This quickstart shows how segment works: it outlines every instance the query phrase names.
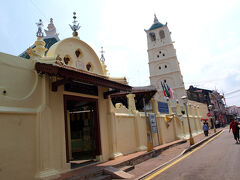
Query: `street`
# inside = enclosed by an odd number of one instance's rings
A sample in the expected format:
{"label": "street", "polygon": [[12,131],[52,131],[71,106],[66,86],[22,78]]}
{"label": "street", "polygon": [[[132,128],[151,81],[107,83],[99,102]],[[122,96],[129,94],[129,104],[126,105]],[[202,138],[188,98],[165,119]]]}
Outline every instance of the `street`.
{"label": "street", "polygon": [[240,179],[240,173],[239,169],[240,165],[240,144],[235,144],[232,133],[229,133],[226,128],[223,133],[218,136],[210,142],[184,158],[178,162],[172,165],[165,167],[166,170],[161,170],[157,171],[150,176],[149,175],[146,179],[176,180],[196,180],[201,179],[208,180],[225,179],[230,180],[228,179],[235,180]]}

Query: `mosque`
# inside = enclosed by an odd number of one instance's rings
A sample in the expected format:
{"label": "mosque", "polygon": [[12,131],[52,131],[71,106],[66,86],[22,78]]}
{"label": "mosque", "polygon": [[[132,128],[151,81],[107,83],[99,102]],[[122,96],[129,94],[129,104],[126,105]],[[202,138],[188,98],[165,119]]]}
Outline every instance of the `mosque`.
{"label": "mosque", "polygon": [[[151,85],[143,87],[130,87],[125,78],[113,78],[109,76],[103,52],[100,59],[90,46],[79,38],[78,31],[80,27],[74,12],[74,20],[71,28],[73,32],[72,37],[60,40],[52,19],[51,19],[44,36],[41,19],[38,24],[38,29],[36,34],[37,38],[34,44],[18,56],[0,53],[0,136],[1,146],[0,179],[14,179],[16,175],[21,179],[54,179],[62,173],[69,171],[73,163],[98,162],[103,162],[134,152],[147,150],[150,138],[152,147],[176,140],[189,138],[187,115],[182,113],[183,109],[181,102],[181,97],[186,94],[176,54],[167,24],[161,24],[155,16],[153,25],[147,30],[149,64]],[[207,113],[207,107],[200,103],[187,105],[193,136],[202,132],[200,119]],[[174,108],[167,102],[162,91],[162,83],[167,84],[175,93],[175,98],[180,101],[172,101]],[[148,113],[153,114],[157,131],[152,131],[153,126],[148,123]],[[166,102],[168,113],[161,112],[160,104]]]}

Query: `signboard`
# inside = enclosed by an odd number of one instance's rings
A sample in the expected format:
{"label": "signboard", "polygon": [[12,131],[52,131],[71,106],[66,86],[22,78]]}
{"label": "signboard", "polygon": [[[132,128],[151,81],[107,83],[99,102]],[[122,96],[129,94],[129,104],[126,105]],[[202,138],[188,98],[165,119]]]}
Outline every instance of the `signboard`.
{"label": "signboard", "polygon": [[168,103],[160,102],[158,102],[158,108],[159,112],[165,114],[169,114]]}
{"label": "signboard", "polygon": [[158,129],[156,119],[156,115],[153,113],[149,113],[148,116],[150,124],[151,133],[154,134],[154,133],[158,133]]}

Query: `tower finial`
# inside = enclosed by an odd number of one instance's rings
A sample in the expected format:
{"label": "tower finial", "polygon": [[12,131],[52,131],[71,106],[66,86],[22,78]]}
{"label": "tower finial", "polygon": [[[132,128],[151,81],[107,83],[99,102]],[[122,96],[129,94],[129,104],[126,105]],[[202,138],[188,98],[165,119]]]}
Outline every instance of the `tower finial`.
{"label": "tower finial", "polygon": [[38,27],[38,30],[36,34],[37,37],[43,37],[43,33],[42,30],[43,24],[41,19],[40,18],[38,23],[36,23]]}
{"label": "tower finial", "polygon": [[105,51],[103,51],[103,47],[101,47],[101,51],[99,52],[101,52],[101,56],[100,61],[105,62],[105,58],[104,55]]}
{"label": "tower finial", "polygon": [[79,26],[79,24],[77,20],[76,21],[77,16],[76,18],[76,12],[73,12],[73,17],[74,21],[72,23],[74,24],[72,25],[69,24],[71,28],[73,31],[73,36],[78,36],[78,34],[77,30],[79,30],[81,26]]}
{"label": "tower finial", "polygon": [[155,24],[159,22],[157,17],[155,13],[154,14],[154,24]]}

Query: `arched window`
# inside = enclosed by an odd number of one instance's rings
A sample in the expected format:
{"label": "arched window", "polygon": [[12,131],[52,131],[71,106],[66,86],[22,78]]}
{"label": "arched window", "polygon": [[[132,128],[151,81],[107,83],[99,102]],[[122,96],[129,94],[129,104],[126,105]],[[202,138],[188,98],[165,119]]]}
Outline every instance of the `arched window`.
{"label": "arched window", "polygon": [[149,35],[152,41],[156,41],[156,37],[155,33],[151,32],[150,34],[149,32]]}
{"label": "arched window", "polygon": [[71,57],[68,55],[67,54],[64,58],[64,63],[67,65],[71,63]]}
{"label": "arched window", "polygon": [[86,65],[86,69],[89,71],[93,71],[93,67],[91,63],[90,62]]}
{"label": "arched window", "polygon": [[160,39],[164,39],[165,38],[165,34],[163,30],[160,30],[159,35],[160,35]]}
{"label": "arched window", "polygon": [[81,54],[80,48],[79,50],[78,48],[75,52],[75,54],[77,57],[78,58]]}

